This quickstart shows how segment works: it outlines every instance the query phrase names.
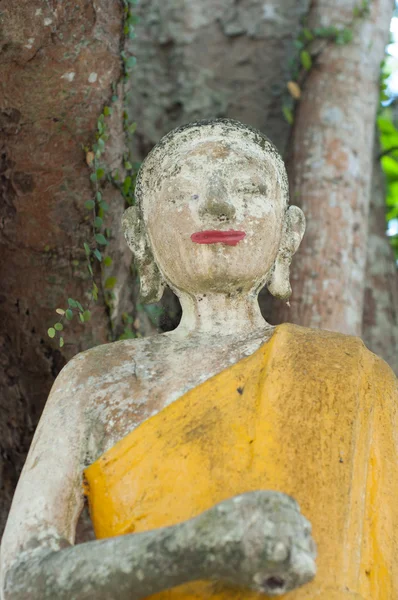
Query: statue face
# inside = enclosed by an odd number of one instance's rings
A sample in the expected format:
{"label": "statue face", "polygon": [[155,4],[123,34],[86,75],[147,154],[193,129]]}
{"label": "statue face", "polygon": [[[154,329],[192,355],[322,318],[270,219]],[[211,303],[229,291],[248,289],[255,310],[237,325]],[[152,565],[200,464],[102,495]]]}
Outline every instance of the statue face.
{"label": "statue face", "polygon": [[198,142],[177,156],[174,152],[165,162],[161,175],[151,191],[147,191],[143,200],[144,217],[155,259],[162,273],[173,288],[196,294],[209,292],[218,293],[249,291],[262,285],[275,260],[280,243],[286,206],[277,170],[272,161],[256,144],[239,136],[235,144],[230,139]]}

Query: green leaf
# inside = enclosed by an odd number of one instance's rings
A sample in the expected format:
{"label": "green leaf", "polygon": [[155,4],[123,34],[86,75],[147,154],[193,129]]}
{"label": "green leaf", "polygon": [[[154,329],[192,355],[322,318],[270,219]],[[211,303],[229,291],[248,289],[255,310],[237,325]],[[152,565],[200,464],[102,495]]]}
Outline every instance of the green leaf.
{"label": "green leaf", "polygon": [[54,328],[58,331],[64,330],[63,329],[63,324],[59,322],[57,322],[54,326]]}
{"label": "green leaf", "polygon": [[391,183],[398,180],[398,162],[391,156],[387,155],[381,158],[381,164],[384,172],[387,177],[388,181]]}
{"label": "green leaf", "polygon": [[124,167],[125,165],[125,169],[127,170],[131,170],[133,168],[131,163],[128,161],[126,161]]}
{"label": "green leaf", "polygon": [[68,309],[67,309],[65,313],[65,315],[67,319],[67,320],[71,321],[73,318],[73,314],[72,310]]}
{"label": "green leaf", "polygon": [[97,301],[98,299],[98,288],[94,281],[93,283],[92,294],[94,300]]}
{"label": "green leaf", "polygon": [[85,241],[84,243],[84,247],[86,255],[89,256],[91,252],[91,250],[89,246]]}
{"label": "green leaf", "polygon": [[129,25],[131,25],[129,24],[135,25],[139,23],[139,18],[137,15],[133,14],[130,13],[127,20]]}
{"label": "green leaf", "polygon": [[78,307],[77,306],[77,302],[74,299],[70,298],[68,298],[68,303],[69,307],[74,308]]}
{"label": "green leaf", "polygon": [[59,342],[59,346],[62,348],[64,345],[64,338],[62,337],[60,337]]}
{"label": "green leaf", "polygon": [[343,45],[348,43],[352,41],[353,35],[353,33],[351,29],[346,28],[346,29],[341,30],[336,36],[335,42],[339,45]]}
{"label": "green leaf", "polygon": [[131,186],[132,179],[129,175],[128,177],[126,177],[123,183],[123,192],[126,196]]}
{"label": "green leaf", "polygon": [[104,212],[105,210],[105,212],[109,210],[109,206],[106,202],[102,201],[104,202],[101,202],[100,207]]}
{"label": "green leaf", "polygon": [[62,315],[62,317],[65,313],[65,310],[60,308],[57,308],[56,311],[56,313]]}
{"label": "green leaf", "polygon": [[79,311],[83,312],[83,308],[80,302],[76,301],[77,306],[79,310]]}
{"label": "green leaf", "polygon": [[98,260],[100,263],[102,260],[102,256],[101,252],[97,249],[95,249],[93,253],[94,255]]}
{"label": "green leaf", "polygon": [[84,318],[82,313],[79,313],[79,318],[82,323],[84,323]]}
{"label": "green leaf", "polygon": [[104,260],[104,265],[107,267],[111,266],[113,262],[111,257],[110,256],[106,256]]}
{"label": "green leaf", "polygon": [[89,210],[93,209],[95,207],[95,203],[94,200],[89,200],[85,202],[85,208]]}
{"label": "green leaf", "polygon": [[98,244],[103,245],[107,245],[108,243],[108,242],[104,235],[100,233],[96,233],[98,234],[95,234],[95,240],[96,240]]}
{"label": "green leaf", "polygon": [[97,202],[101,202],[102,200],[102,196],[101,192],[97,192],[96,194],[96,198]]}
{"label": "green leaf", "polygon": [[310,70],[312,65],[312,61],[311,56],[308,51],[304,50],[302,50],[300,54],[300,60],[302,65],[306,70]]}
{"label": "green leaf", "polygon": [[113,112],[111,107],[107,106],[106,105],[103,112],[105,116],[108,116],[112,114],[112,112]]}
{"label": "green leaf", "polygon": [[52,327],[50,327],[47,332],[49,337],[52,338],[54,338],[56,334],[56,332],[54,328]]}
{"label": "green leaf", "polygon": [[89,272],[92,277],[93,275],[93,270],[90,263],[89,265],[88,263],[87,267]]}
{"label": "green leaf", "polygon": [[133,134],[135,132],[137,127],[137,123],[136,122],[132,122],[127,128],[127,132],[130,134]]}
{"label": "green leaf", "polygon": [[105,173],[104,169],[102,168],[98,168],[96,172],[96,176],[98,180],[102,179]]}
{"label": "green leaf", "polygon": [[98,145],[100,150],[103,151],[105,147],[105,142],[103,138],[101,136],[98,140]]}
{"label": "green leaf", "polygon": [[134,67],[137,61],[135,56],[130,56],[126,61],[125,66],[126,64],[126,68],[130,68]]}
{"label": "green leaf", "polygon": [[289,107],[285,106],[284,106],[282,110],[283,110],[283,114],[287,122],[291,125],[293,124],[294,120],[293,112],[292,111]]}
{"label": "green leaf", "polygon": [[109,290],[113,289],[117,281],[117,278],[115,277],[109,277],[105,282],[104,287]]}
{"label": "green leaf", "polygon": [[308,28],[304,28],[302,32],[304,39],[309,42],[313,41],[314,37],[314,36],[313,32],[309,29]]}
{"label": "green leaf", "polygon": [[91,312],[89,310],[85,310],[87,311],[84,311],[83,316],[84,322],[86,322],[90,320],[91,316]]}
{"label": "green leaf", "polygon": [[103,219],[101,218],[102,217],[96,216],[94,220],[94,226],[97,228],[101,228],[101,227],[103,223]]}
{"label": "green leaf", "polygon": [[91,172],[90,177],[91,182],[95,182],[97,181],[97,177],[96,173],[92,173]]}

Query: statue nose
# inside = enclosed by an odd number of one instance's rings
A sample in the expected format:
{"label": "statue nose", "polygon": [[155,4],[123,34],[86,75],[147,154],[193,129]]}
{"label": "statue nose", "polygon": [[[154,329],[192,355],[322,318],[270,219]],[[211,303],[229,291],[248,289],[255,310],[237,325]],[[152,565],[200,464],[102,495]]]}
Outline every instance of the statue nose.
{"label": "statue nose", "polygon": [[209,182],[207,189],[205,201],[200,209],[200,213],[202,216],[209,215],[219,218],[225,218],[230,219],[234,217],[236,213],[235,207],[233,205],[229,200],[228,192],[224,183],[218,178],[216,178]]}

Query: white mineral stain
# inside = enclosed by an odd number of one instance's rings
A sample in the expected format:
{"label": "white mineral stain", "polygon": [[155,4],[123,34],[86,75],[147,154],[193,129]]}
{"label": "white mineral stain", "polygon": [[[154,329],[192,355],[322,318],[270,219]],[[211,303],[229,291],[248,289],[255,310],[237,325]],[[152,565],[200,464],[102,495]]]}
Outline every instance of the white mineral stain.
{"label": "white mineral stain", "polygon": [[53,20],[49,18],[45,18],[43,22],[45,26],[47,26],[51,25],[53,21],[51,21]]}
{"label": "white mineral stain", "polygon": [[67,81],[72,82],[74,80],[76,72],[68,72],[61,76],[62,79],[66,79]]}
{"label": "white mineral stain", "polygon": [[36,9],[35,14],[35,16],[40,16],[42,13],[42,9],[40,8],[38,9]]}
{"label": "white mineral stain", "polygon": [[34,42],[34,38],[30,38],[26,41],[28,42],[24,47],[28,49],[31,49],[32,47]]}
{"label": "white mineral stain", "polygon": [[97,73],[94,72],[90,73],[90,74],[88,78],[89,83],[93,83],[97,81],[97,77],[98,77]]}

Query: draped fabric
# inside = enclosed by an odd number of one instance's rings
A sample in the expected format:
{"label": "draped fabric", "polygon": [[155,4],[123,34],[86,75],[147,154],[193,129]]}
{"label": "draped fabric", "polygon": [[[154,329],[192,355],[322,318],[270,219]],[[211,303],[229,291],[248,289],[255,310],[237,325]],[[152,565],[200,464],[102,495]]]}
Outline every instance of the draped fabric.
{"label": "draped fabric", "polygon": [[[340,334],[284,324],[277,327],[271,339],[253,354],[206,381],[139,426],[85,470],[86,487],[93,524],[98,538],[149,530],[181,522],[236,494],[259,489],[279,490],[294,497],[313,526],[313,535],[318,548],[318,572],[315,581],[283,597],[295,600],[398,600],[398,392],[396,379],[387,365],[368,350],[359,339]],[[265,598],[259,594],[233,589],[214,582],[194,582],[151,596],[157,600],[251,600]]]}

